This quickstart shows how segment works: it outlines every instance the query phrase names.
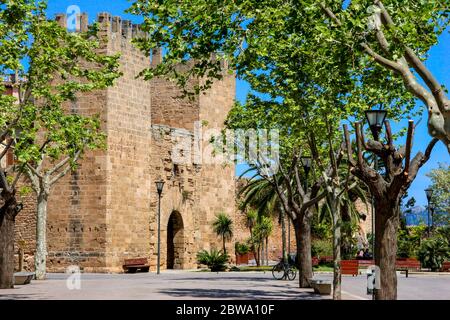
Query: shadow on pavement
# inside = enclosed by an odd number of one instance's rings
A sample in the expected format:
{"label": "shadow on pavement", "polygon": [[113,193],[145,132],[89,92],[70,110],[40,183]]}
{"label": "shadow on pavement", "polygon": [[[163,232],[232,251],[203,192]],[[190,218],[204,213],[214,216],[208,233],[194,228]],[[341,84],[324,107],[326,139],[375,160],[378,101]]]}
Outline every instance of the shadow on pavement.
{"label": "shadow on pavement", "polygon": [[328,298],[312,293],[307,292],[279,291],[274,292],[259,290],[249,290],[217,289],[209,289],[195,288],[183,289],[170,289],[160,290],[159,293],[160,293],[175,297],[190,298],[202,298],[225,299],[230,298],[252,300],[266,299],[309,300],[313,300],[328,299]]}
{"label": "shadow on pavement", "polygon": [[41,295],[31,294],[0,294],[0,300],[39,300],[43,299]]}
{"label": "shadow on pavement", "polygon": [[273,278],[265,277],[255,277],[223,276],[223,277],[219,274],[215,277],[191,277],[175,278],[170,280],[173,281],[222,281],[226,280],[235,281],[247,281],[245,282],[252,281],[261,282],[278,281]]}

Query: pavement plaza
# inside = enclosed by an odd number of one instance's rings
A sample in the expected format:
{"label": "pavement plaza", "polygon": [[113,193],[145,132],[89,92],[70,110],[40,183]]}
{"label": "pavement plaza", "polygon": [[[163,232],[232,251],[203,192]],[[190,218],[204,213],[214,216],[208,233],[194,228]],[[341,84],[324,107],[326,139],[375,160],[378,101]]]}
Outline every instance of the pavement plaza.
{"label": "pavement plaza", "polygon": [[[68,279],[71,275],[65,274],[49,274],[47,280],[39,281],[33,280],[30,285],[17,286],[13,289],[0,290],[0,299],[26,299],[41,300],[52,299],[77,300],[81,299],[98,300],[102,299],[167,300],[217,299],[222,300],[253,299],[257,300],[272,299],[303,299],[308,300],[331,299],[331,297],[314,294],[312,289],[299,289],[297,281],[281,281],[273,279],[271,272],[223,272],[219,273],[188,271],[164,271],[159,275],[154,273],[118,274],[81,274],[78,282]],[[450,275],[434,275],[412,274],[407,278],[403,274],[398,277],[398,300],[405,300],[416,299],[421,300],[450,300]],[[366,274],[355,277],[349,276],[343,276],[342,285],[342,298],[350,300],[367,300],[371,298],[366,293]],[[331,280],[333,276],[329,273],[316,274],[317,278]]]}

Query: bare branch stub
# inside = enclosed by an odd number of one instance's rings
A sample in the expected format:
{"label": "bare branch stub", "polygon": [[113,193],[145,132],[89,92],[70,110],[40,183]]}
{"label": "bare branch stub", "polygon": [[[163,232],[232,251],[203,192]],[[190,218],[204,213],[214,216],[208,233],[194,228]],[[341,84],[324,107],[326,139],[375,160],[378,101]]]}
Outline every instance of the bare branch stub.
{"label": "bare branch stub", "polygon": [[[356,163],[352,158],[352,150],[347,126],[344,124],[344,133],[346,146],[350,161],[353,174],[361,180],[368,186],[375,197],[388,197],[390,201],[397,201],[398,197],[402,195],[415,178],[421,166],[428,161],[433,148],[439,140],[436,138],[431,141],[424,154],[420,152],[411,160],[414,131],[414,123],[411,119],[408,124],[408,131],[406,145],[397,150],[393,144],[393,137],[390,125],[388,121],[385,122],[386,134],[386,144],[380,141],[369,140],[366,144],[361,131],[361,125],[359,122],[355,124],[356,130],[357,150],[358,154]],[[383,176],[366,164],[366,161],[362,155],[363,144],[367,145],[366,151],[374,154],[383,160],[385,167],[385,172]]]}
{"label": "bare branch stub", "polygon": [[406,145],[405,158],[405,164],[404,171],[403,171],[406,176],[409,174],[410,162],[412,147],[412,141],[414,129],[414,124],[413,120],[409,120],[408,125],[408,129]]}
{"label": "bare branch stub", "polygon": [[391,123],[387,120],[386,119],[384,123],[385,125],[386,133],[387,143],[388,141],[388,146],[391,151],[393,151],[395,148],[393,144],[393,139],[392,130],[390,124]]}
{"label": "bare branch stub", "polygon": [[363,170],[364,165],[363,152],[362,142],[361,131],[361,124],[360,122],[356,122],[355,125],[356,132],[357,148],[357,153],[358,167],[361,169],[359,170]]}
{"label": "bare branch stub", "polygon": [[348,130],[348,126],[345,124],[343,125],[344,133],[344,138],[346,146],[347,156],[348,154],[348,160],[352,167],[354,167],[356,166],[356,162],[354,161],[353,156],[351,144],[350,137]]}

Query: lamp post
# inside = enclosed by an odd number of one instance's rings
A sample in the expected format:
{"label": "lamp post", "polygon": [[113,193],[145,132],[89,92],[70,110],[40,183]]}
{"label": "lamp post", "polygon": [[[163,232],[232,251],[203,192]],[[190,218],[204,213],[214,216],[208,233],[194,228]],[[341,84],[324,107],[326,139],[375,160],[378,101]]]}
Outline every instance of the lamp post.
{"label": "lamp post", "polygon": [[158,223],[157,234],[158,238],[157,251],[157,274],[160,274],[160,229],[161,213],[160,215],[161,207],[161,196],[165,182],[162,180],[158,180],[160,181],[155,182],[158,194]]}
{"label": "lamp post", "polygon": [[429,188],[428,187],[425,191],[427,199],[427,203],[428,203],[427,207],[428,221],[428,236],[430,236],[430,232],[432,227],[432,222],[433,224],[430,214],[431,212],[430,208],[430,204],[432,197],[433,193],[433,189]]}
{"label": "lamp post", "polygon": [[304,156],[300,158],[305,174],[305,192],[307,191],[308,185],[308,177],[311,166],[312,160],[312,158],[308,156]]}
{"label": "lamp post", "polygon": [[[379,141],[379,136],[383,126],[387,113],[387,111],[380,109],[376,110],[373,109],[365,111],[365,116],[372,134],[375,141]],[[372,243],[372,256],[375,261],[375,200],[372,194],[372,207],[371,211],[372,215],[371,223]],[[373,161],[374,165],[374,170],[377,171],[378,169],[378,160],[376,155],[374,153],[374,157]],[[372,299],[375,300],[375,289],[372,292]]]}
{"label": "lamp post", "polygon": [[373,109],[365,111],[365,115],[371,131],[374,139],[376,141],[380,140],[379,139],[379,135],[382,129],[387,113],[387,111],[379,109],[380,110],[371,110]]}

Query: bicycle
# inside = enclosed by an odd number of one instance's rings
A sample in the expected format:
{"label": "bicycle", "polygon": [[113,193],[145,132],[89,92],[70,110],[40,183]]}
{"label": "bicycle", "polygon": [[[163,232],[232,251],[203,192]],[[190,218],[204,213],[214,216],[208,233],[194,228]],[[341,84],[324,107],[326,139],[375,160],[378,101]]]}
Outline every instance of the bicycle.
{"label": "bicycle", "polygon": [[294,266],[286,262],[282,259],[281,258],[280,262],[275,265],[272,269],[272,273],[273,277],[277,280],[283,280],[287,279],[292,281],[296,278],[297,272]]}

